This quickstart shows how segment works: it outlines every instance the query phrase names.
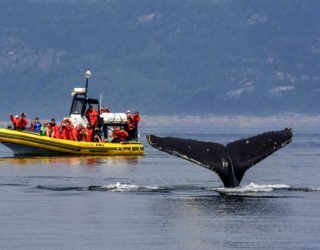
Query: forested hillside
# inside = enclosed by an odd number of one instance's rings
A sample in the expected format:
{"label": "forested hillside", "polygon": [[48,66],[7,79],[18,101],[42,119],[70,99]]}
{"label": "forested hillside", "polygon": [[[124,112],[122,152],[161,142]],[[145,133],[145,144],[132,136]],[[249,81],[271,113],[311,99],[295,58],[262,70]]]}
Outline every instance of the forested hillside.
{"label": "forested hillside", "polygon": [[84,85],[84,72],[87,66],[93,71],[90,80],[89,93],[96,98],[102,93],[104,101],[112,111],[137,110],[144,114],[154,115],[165,114],[221,114],[266,115],[288,112],[312,114],[319,114],[320,80],[320,0],[301,1],[297,0],[153,0],[32,0],[18,1],[2,0],[0,10],[0,48],[1,106],[0,119],[6,119],[9,112],[17,113],[23,111],[43,117],[62,117],[68,113],[71,100],[70,94],[73,87]]}

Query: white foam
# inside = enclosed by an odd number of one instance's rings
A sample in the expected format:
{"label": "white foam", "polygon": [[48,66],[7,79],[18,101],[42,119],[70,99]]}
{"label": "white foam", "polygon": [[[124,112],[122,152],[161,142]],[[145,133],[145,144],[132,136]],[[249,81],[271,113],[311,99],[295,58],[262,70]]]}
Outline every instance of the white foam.
{"label": "white foam", "polygon": [[216,191],[222,193],[230,194],[231,193],[248,193],[267,192],[271,192],[275,189],[289,189],[290,187],[290,186],[283,184],[265,185],[259,185],[254,183],[250,183],[249,185],[241,187],[231,188],[217,188]]}
{"label": "white foam", "polygon": [[118,182],[115,184],[104,185],[99,188],[100,189],[105,190],[109,190],[113,192],[128,192],[143,191],[148,192],[160,190],[160,188],[156,186],[143,186],[132,184],[125,184]]}

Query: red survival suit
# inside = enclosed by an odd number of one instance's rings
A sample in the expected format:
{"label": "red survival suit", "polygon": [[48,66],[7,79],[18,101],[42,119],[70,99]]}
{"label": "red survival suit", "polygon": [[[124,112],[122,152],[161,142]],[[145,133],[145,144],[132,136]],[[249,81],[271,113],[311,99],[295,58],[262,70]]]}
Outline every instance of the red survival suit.
{"label": "red survival suit", "polygon": [[60,128],[56,123],[50,122],[47,126],[48,131],[47,135],[54,138],[60,138]]}
{"label": "red survival suit", "polygon": [[124,130],[120,130],[119,128],[115,128],[113,131],[113,138],[112,142],[120,142],[125,141],[128,136],[128,132]]}
{"label": "red survival suit", "polygon": [[60,139],[73,140],[77,140],[74,138],[73,129],[73,125],[71,121],[72,120],[66,119],[63,120],[60,127]]}
{"label": "red survival suit", "polygon": [[25,129],[28,123],[28,121],[25,117],[24,112],[21,117],[14,118],[12,114],[10,114],[10,119],[15,129]]}
{"label": "red survival suit", "polygon": [[141,118],[138,112],[133,113],[135,114],[130,114],[128,117],[127,123],[127,127],[129,135],[128,139],[137,139],[138,134],[137,136],[138,122],[139,122]]}
{"label": "red survival suit", "polygon": [[98,113],[96,109],[91,106],[90,106],[88,110],[86,111],[85,115],[89,122],[92,127],[95,127],[98,123]]}

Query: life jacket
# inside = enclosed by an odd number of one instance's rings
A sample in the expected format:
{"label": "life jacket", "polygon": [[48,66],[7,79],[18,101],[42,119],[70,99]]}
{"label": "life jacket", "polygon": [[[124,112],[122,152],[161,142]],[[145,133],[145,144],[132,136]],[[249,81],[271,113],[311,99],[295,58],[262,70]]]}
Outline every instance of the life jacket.
{"label": "life jacket", "polygon": [[79,138],[79,133],[78,128],[74,128],[71,132],[72,134],[72,138],[73,140],[78,141],[79,140],[78,136]]}
{"label": "life jacket", "polygon": [[60,139],[61,138],[60,127],[61,126],[56,125],[52,127],[52,129],[54,133],[54,138]]}
{"label": "life jacket", "polygon": [[48,135],[51,137],[56,138],[60,138],[60,133],[59,129],[60,127],[58,125],[49,123],[47,126]]}
{"label": "life jacket", "polygon": [[133,130],[136,128],[136,123],[134,117],[134,115],[132,114],[130,114],[127,120],[127,129],[128,131]]}
{"label": "life jacket", "polygon": [[27,125],[28,121],[26,118],[19,117],[15,119],[16,121],[16,128],[19,129],[25,129]]}
{"label": "life jacket", "polygon": [[63,124],[60,127],[60,139],[64,139],[66,140],[70,138],[69,134],[72,130],[69,125],[61,123]]}
{"label": "life jacket", "polygon": [[128,132],[124,130],[115,129],[113,132],[113,138],[115,139],[119,139],[121,141],[125,141],[128,136]]}
{"label": "life jacket", "polygon": [[121,141],[125,141],[128,136],[129,135],[127,131],[123,130],[120,130],[119,137],[119,138]]}
{"label": "life jacket", "polygon": [[66,131],[64,127],[61,127],[59,133],[60,131],[60,137],[59,135],[60,139],[62,139],[66,140],[67,139],[67,135]]}
{"label": "life jacket", "polygon": [[141,118],[139,114],[137,113],[135,114],[134,115],[134,119],[135,123],[138,123],[139,122]]}
{"label": "life jacket", "polygon": [[85,129],[87,134],[86,139],[87,142],[92,142],[92,138],[93,130],[90,128],[86,127]]}
{"label": "life jacket", "polygon": [[14,128],[17,129],[25,129],[27,125],[28,121],[26,118],[18,117],[19,118],[14,118],[13,115],[10,115],[10,119],[13,124]]}
{"label": "life jacket", "polygon": [[67,140],[76,140],[75,136],[74,138],[73,130],[73,126],[69,125],[67,125],[65,129],[66,129]]}
{"label": "life jacket", "polygon": [[72,140],[76,140],[75,139],[72,132],[73,130],[73,124],[71,120],[67,118],[65,118],[61,123],[60,130],[59,128],[60,135],[60,139]]}

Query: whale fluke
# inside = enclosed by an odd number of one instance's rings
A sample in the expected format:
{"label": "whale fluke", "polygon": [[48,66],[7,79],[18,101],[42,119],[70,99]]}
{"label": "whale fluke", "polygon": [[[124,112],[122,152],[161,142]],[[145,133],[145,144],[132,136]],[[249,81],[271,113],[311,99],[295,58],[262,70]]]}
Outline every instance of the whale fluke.
{"label": "whale fluke", "polygon": [[267,132],[251,137],[245,139],[241,139],[224,145],[218,143],[171,137],[160,137],[153,135],[147,135],[147,142],[153,147],[168,153],[182,158],[188,160],[201,166],[216,172],[224,184],[225,187],[238,187],[246,171],[251,167],[273,153],[291,142],[293,135],[292,130],[288,128],[283,129],[285,130]]}

